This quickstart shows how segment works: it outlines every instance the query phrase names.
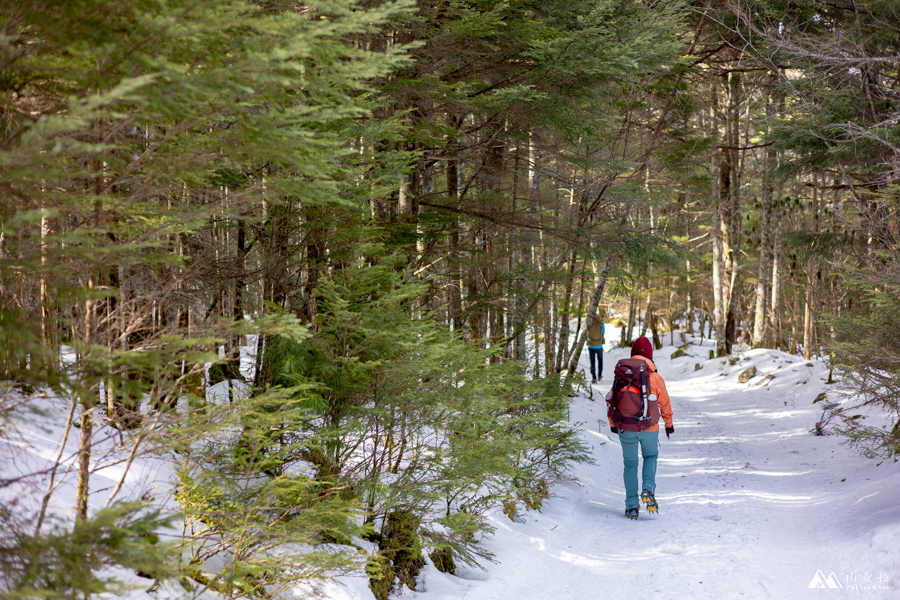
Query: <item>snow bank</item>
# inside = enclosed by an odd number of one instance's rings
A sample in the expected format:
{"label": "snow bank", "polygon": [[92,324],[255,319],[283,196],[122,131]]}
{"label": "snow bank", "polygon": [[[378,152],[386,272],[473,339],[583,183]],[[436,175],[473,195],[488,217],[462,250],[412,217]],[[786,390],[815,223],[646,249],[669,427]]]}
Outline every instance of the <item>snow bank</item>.
{"label": "snow bank", "polygon": [[[580,598],[630,598],[642,594],[667,598],[793,598],[820,597],[810,584],[840,585],[843,593],[871,599],[900,597],[900,463],[862,458],[837,435],[815,436],[810,433],[819,417],[822,403],[812,404],[820,394],[839,402],[837,387],[826,385],[827,366],[774,350],[737,349],[732,359],[709,359],[710,342],[686,347],[686,355],[672,360],[673,346],[655,352],[655,361],[673,399],[676,432],[670,440],[662,436],[658,474],[659,516],[643,513],[637,522],[625,519],[620,446],[616,436],[609,433],[603,396],[609,387],[614,361],[628,355],[627,349],[613,349],[605,355],[602,383],[583,390],[572,404],[572,420],[581,423],[582,437],[592,450],[596,464],[576,466],[577,481],[557,487],[540,512],[532,512],[512,523],[499,509],[490,519],[497,532],[483,542],[497,562],[483,564],[484,570],[460,566],[457,577],[439,572],[430,562],[422,569],[417,592],[404,589],[398,596],[426,600],[542,599],[553,596]],[[7,479],[50,467],[58,454],[68,405],[58,400],[41,400],[39,414],[27,415],[16,424],[18,434],[3,441],[0,477]],[[121,499],[152,497],[161,504],[171,503],[172,468],[163,461],[139,457],[125,479]],[[98,507],[123,473],[116,431],[107,428],[98,453],[91,506]],[[334,600],[372,599],[365,577],[343,577],[322,587],[318,592]],[[26,480],[0,491],[0,500],[17,501],[36,510],[44,491],[41,485]],[[74,473],[68,472],[53,501],[53,510],[70,515],[74,501]],[[175,598],[184,590],[164,585],[154,593],[135,592],[134,599]],[[78,447],[78,431],[74,429],[61,453],[70,465]],[[752,365],[757,373],[744,384],[737,378]],[[299,597],[313,593],[312,589],[300,587],[292,591]],[[607,340],[619,338],[614,328],[608,327]],[[144,580],[133,578],[136,586],[150,585]],[[581,368],[587,371],[585,351]]]}
{"label": "snow bank", "polygon": [[[825,592],[809,588],[819,571],[842,587],[842,593],[867,598],[897,598],[900,581],[900,509],[895,500],[900,494],[900,464],[862,458],[837,435],[815,436],[810,433],[822,411],[813,401],[824,391],[834,402],[839,400],[836,387],[826,385],[827,366],[774,350],[737,349],[731,359],[709,359],[710,342],[686,348],[687,355],[671,360],[672,346],[655,352],[655,361],[673,399],[675,433],[670,440],[662,436],[657,480],[660,515],[651,517],[643,510],[637,522],[625,519],[620,445],[606,423],[603,395],[610,388],[613,363],[629,354],[626,349],[613,349],[605,355],[603,380],[573,401],[572,418],[583,423],[582,436],[592,447],[597,464],[577,467],[578,483],[559,487],[540,513],[527,514],[523,523],[514,523],[499,512],[491,519],[498,533],[484,543],[498,560],[483,572],[467,571],[454,578],[429,567],[422,573],[421,593],[404,592],[403,596],[422,600],[579,598],[600,597],[615,599],[645,596],[689,599],[818,597]],[[753,365],[757,375],[740,384],[738,376]],[[586,352],[581,367],[587,372]],[[618,339],[611,330],[606,339]]]}

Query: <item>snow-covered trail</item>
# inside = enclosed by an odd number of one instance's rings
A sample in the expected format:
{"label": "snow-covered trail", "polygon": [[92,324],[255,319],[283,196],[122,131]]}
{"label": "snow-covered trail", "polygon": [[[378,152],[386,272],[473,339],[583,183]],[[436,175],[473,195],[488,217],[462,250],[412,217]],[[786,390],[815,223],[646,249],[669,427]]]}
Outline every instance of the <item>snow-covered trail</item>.
{"label": "snow-covered trail", "polygon": [[[644,510],[637,522],[625,519],[621,450],[617,437],[609,432],[604,398],[615,362],[630,353],[626,348],[606,352],[602,382],[573,399],[571,416],[591,450],[596,464],[576,466],[573,481],[556,487],[540,512],[527,512],[513,523],[498,509],[491,520],[497,532],[481,542],[497,559],[482,569],[460,566],[456,577],[441,573],[429,562],[420,574],[416,593],[405,588],[394,595],[409,600],[555,600],[563,598],[622,600],[649,597],[667,600],[753,598],[900,598],[900,462],[863,459],[837,435],[819,437],[809,434],[821,411],[813,401],[823,392],[838,401],[837,390],[825,384],[826,366],[773,350],[737,350],[732,360],[708,359],[709,344],[688,346],[686,356],[672,360],[673,346],[655,352],[655,362],[673,400],[675,433],[671,440],[662,435],[657,480],[660,515],[649,516]],[[10,437],[10,459],[0,462],[0,477],[35,471],[56,456],[64,412],[47,403],[48,418],[24,420],[20,437]],[[171,466],[161,460],[141,460],[134,464],[125,485],[134,495],[172,480]],[[332,600],[372,600],[363,573],[324,585],[324,596]],[[93,477],[94,489],[110,489],[122,467],[108,465]],[[56,495],[61,514],[75,504],[72,477]],[[133,592],[130,600],[158,600],[166,594]],[[738,375],[752,365],[758,374],[747,383],[739,383]],[[19,500],[35,505],[44,490],[36,488]],[[820,571],[822,584],[841,587],[808,589]],[[74,455],[77,438],[69,437],[70,455]],[[618,336],[608,328],[610,340]]]}
{"label": "snow-covered trail", "polygon": [[[580,598],[628,599],[647,594],[660,598],[786,598],[827,597],[900,598],[900,463],[871,461],[843,445],[841,436],[816,437],[809,433],[818,416],[817,394],[828,390],[825,366],[769,349],[737,352],[738,363],[708,359],[708,346],[692,346],[687,357],[670,360],[671,346],[655,354],[658,370],[666,380],[675,413],[675,433],[669,441],[662,433],[657,482],[660,515],[651,517],[643,509],[637,522],[624,519],[621,448],[606,424],[603,396],[610,385],[613,364],[629,352],[618,348],[606,354],[603,380],[589,397],[576,398],[571,417],[583,423],[583,436],[592,445],[597,464],[580,466],[576,471],[577,482],[559,487],[540,513],[531,512],[515,524],[500,513],[492,520],[498,532],[483,543],[498,559],[484,570],[462,569],[456,579],[427,566],[417,593],[406,591],[402,597],[458,600]],[[822,571],[823,584],[840,585],[840,589],[808,589],[818,571]],[[759,374],[744,385],[738,382],[738,375],[752,364]],[[758,385],[767,372],[775,376],[768,384]]]}

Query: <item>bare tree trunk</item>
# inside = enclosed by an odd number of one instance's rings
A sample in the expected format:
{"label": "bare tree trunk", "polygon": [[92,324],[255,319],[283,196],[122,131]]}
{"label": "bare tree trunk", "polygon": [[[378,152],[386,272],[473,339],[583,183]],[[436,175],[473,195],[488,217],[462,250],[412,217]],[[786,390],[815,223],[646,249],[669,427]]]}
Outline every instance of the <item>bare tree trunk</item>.
{"label": "bare tree trunk", "polygon": [[[576,319],[576,326],[573,332],[577,341],[582,325],[582,315],[585,314],[585,288],[587,261],[581,260],[582,270],[578,279],[579,285],[579,289],[577,293],[578,305],[574,312]],[[574,344],[572,348],[567,348],[564,364],[568,364],[572,359],[573,353],[575,349]]]}
{"label": "bare tree trunk", "polygon": [[800,313],[801,309],[800,304],[800,298],[797,290],[798,286],[792,286],[793,306],[791,324],[791,342],[789,348],[791,353],[796,353],[799,344],[798,339],[799,335],[798,330],[798,323],[802,328],[802,323],[799,323],[800,319]]}
{"label": "bare tree trunk", "polygon": [[76,486],[76,507],[75,512],[76,520],[80,521],[87,520],[89,489],[91,448],[93,432],[93,407],[95,403],[93,398],[84,398],[81,403],[82,407],[80,419],[80,436],[78,460],[78,474]]}
{"label": "bare tree trunk", "polygon": [[[542,294],[542,308],[541,312],[543,327],[544,354],[545,364],[545,377],[549,377],[556,371],[555,342],[555,324],[553,319],[554,307],[552,285],[553,274],[549,273],[550,265],[548,237],[544,233],[546,229],[544,202],[544,198],[541,192],[539,176],[539,165],[535,163],[535,176],[531,190],[530,200],[532,213],[529,219],[539,223],[539,245],[535,249],[535,256],[539,263],[539,271],[541,275],[541,282],[548,282],[549,293]],[[559,206],[560,186],[557,181],[556,190],[556,206]],[[535,159],[540,160],[540,155],[535,149]]]}
{"label": "bare tree trunk", "polygon": [[[246,244],[246,229],[244,221],[239,219],[237,224],[236,249],[236,274],[233,285],[232,321],[241,322],[244,318],[244,306],[243,297]],[[231,342],[231,348],[229,353],[227,370],[229,379],[228,383],[230,402],[235,400],[235,392],[232,379],[244,380],[240,370],[240,361],[241,335],[230,334]]]}
{"label": "bare tree trunk", "polygon": [[[650,322],[653,308],[652,307],[652,295],[648,290],[647,298],[647,302],[644,315],[641,326],[641,329],[639,337],[644,337],[651,324]],[[649,283],[648,286],[649,289]]]}
{"label": "bare tree trunk", "polygon": [[[509,341],[505,349],[505,354],[508,359],[513,358],[517,360],[522,360],[518,354],[518,342],[512,334],[520,315],[525,308],[525,299],[522,293],[523,288],[521,274],[517,273],[518,259],[517,253],[519,244],[514,228],[508,228],[506,232],[507,246],[507,268],[510,291],[506,299],[506,308],[505,335]],[[520,148],[516,145],[513,162],[512,209],[515,214],[518,207],[518,193]]]}
{"label": "bare tree trunk", "polygon": [[[459,256],[459,245],[460,241],[458,220],[454,218],[449,238],[448,281],[448,289],[451,326],[455,330],[461,328],[462,310],[462,279]],[[448,160],[447,171],[447,181],[448,197],[458,199],[458,159],[455,154]]]}
{"label": "bare tree trunk", "polygon": [[657,350],[661,349],[663,345],[660,338],[657,326],[657,321],[656,317],[654,313],[650,312],[649,315],[650,324],[650,328],[653,346]]}
{"label": "bare tree trunk", "polygon": [[[715,328],[716,346],[716,355],[721,356],[725,355],[725,319],[727,308],[724,287],[725,276],[722,203],[727,198],[730,185],[730,166],[728,162],[729,154],[722,149],[711,158],[711,169],[712,179],[715,187],[711,219],[712,251],[712,270],[713,304],[712,320]],[[712,134],[718,139],[721,135],[717,107],[719,103],[719,94],[717,82],[713,81],[712,87],[711,120]]]}
{"label": "bare tree trunk", "polygon": [[716,203],[713,214],[713,225],[711,229],[713,238],[712,275],[714,305],[713,310],[713,320],[715,324],[716,348],[716,356],[722,356],[726,354],[725,349],[725,310],[723,294],[722,234],[719,225],[720,220],[718,203]]}
{"label": "bare tree trunk", "polygon": [[636,298],[634,294],[631,294],[629,300],[629,307],[626,327],[622,329],[620,340],[620,346],[624,347],[633,343],[633,329],[635,324],[636,302]]}
{"label": "bare tree trunk", "polygon": [[50,308],[50,300],[45,270],[48,262],[49,243],[47,240],[50,234],[50,225],[48,215],[48,211],[42,207],[40,231],[41,231],[41,264],[40,287],[41,323],[41,335],[42,343],[45,349],[49,350],[54,347],[52,331],[52,314]]}
{"label": "bare tree trunk", "polygon": [[[496,235],[489,235],[486,240],[486,254],[489,258],[489,262],[485,267],[485,280],[489,282],[486,291],[489,298],[503,298],[502,284],[495,271],[495,265],[500,264],[495,249],[495,241]],[[487,314],[487,322],[490,330],[489,337],[491,349],[497,347],[504,336],[502,327],[503,313],[503,303],[492,301]],[[502,357],[494,353],[491,359],[492,363],[499,362]]]}
{"label": "bare tree trunk", "polygon": [[[692,263],[690,254],[687,255],[685,268],[685,324],[684,333],[693,335],[694,306],[693,297],[693,281],[691,277]],[[692,235],[692,224],[689,206],[689,196],[685,192],[684,214],[686,225],[687,239],[691,241]],[[685,344],[687,343],[685,338]]]}
{"label": "bare tree trunk", "polygon": [[[99,390],[95,388],[93,383],[88,381],[82,381],[81,395],[80,436],[78,456],[78,469],[76,485],[76,503],[75,512],[76,520],[81,521],[86,520],[88,509],[91,452],[93,432],[93,410],[98,402],[96,394]],[[97,325],[97,300],[89,299],[85,303],[84,332],[85,352],[91,353],[91,345],[96,343],[95,336]],[[89,293],[96,287],[93,274],[88,283]]]}
{"label": "bare tree trunk", "polygon": [[672,309],[672,299],[675,293],[674,278],[670,277],[667,277],[667,285],[668,291],[666,295],[666,309],[665,313],[669,325],[670,341],[670,345],[674,346],[674,333],[677,314],[677,310]]}
{"label": "bare tree trunk", "polygon": [[[760,251],[754,315],[754,327],[752,341],[753,347],[760,347],[765,345],[767,337],[767,294],[770,277],[772,250],[772,241],[771,228],[773,208],[773,196],[774,190],[773,179],[777,156],[773,146],[767,146],[761,192],[760,231]],[[770,90],[767,94],[766,109],[766,117],[769,124],[773,123],[777,115],[777,105]]]}
{"label": "bare tree trunk", "polygon": [[[525,313],[527,309],[527,284],[526,275],[532,268],[532,245],[529,236],[525,235],[519,245],[519,257],[517,281],[517,306],[516,325],[518,333],[515,339],[516,356],[518,360],[524,360],[526,355],[527,335],[524,320],[528,318]],[[535,146],[532,135],[530,133],[528,149],[528,189],[526,205],[526,217],[529,221],[534,218],[536,207],[540,197],[540,185],[539,154]],[[536,361],[537,359],[538,348],[536,344],[535,349]]]}
{"label": "bare tree trunk", "polygon": [[[313,332],[319,330],[318,307],[317,301],[319,282],[325,255],[325,244],[323,226],[316,222],[320,216],[318,211],[308,211],[306,221],[309,227],[308,242],[306,246],[307,274],[305,294],[305,304],[303,312]],[[288,215],[285,207],[278,223],[283,230],[273,234],[273,238],[279,240],[278,249],[284,248],[287,244],[288,234]],[[283,304],[287,295],[280,273],[277,279],[277,288],[273,288],[272,295],[272,302],[279,306]],[[277,207],[276,210],[282,211],[281,207]]]}
{"label": "bare tree trunk", "polygon": [[[818,275],[817,259],[813,257],[807,261],[806,276],[806,285],[803,335],[804,357],[808,361],[811,357],[816,335],[816,312],[814,307],[817,306],[817,296],[816,291]],[[813,174],[812,201],[812,228],[814,233],[818,234],[820,230],[818,187],[818,174]]]}
{"label": "bare tree trunk", "polygon": [[[549,296],[550,314],[548,315],[550,322],[551,335],[550,344],[550,351],[552,355],[552,366],[550,361],[546,362],[549,366],[547,374],[548,377],[553,374],[559,372],[559,358],[557,352],[559,341],[556,336],[560,329],[559,318],[559,306],[555,280],[548,284],[549,290]],[[553,243],[552,254],[545,259],[548,268],[553,268],[553,264],[556,263],[556,258],[553,254],[559,249],[555,247],[556,241],[554,238]],[[556,279],[554,274],[551,278]],[[553,260],[549,259],[553,256]]]}
{"label": "bare tree trunk", "polygon": [[[832,216],[832,231],[840,238],[843,226],[843,201],[839,186],[841,182],[841,176],[835,176],[834,181],[834,200]],[[832,313],[833,317],[837,318],[841,317],[842,299],[841,278],[838,276],[830,278]],[[830,355],[829,373],[827,383],[829,384],[834,383],[833,375],[834,367],[834,354],[833,351]],[[842,250],[839,244],[836,248],[835,260],[835,264],[842,264]],[[834,328],[832,324],[829,324],[829,337],[834,340]]]}
{"label": "bare tree trunk", "polygon": [[559,341],[556,336],[559,329],[558,306],[555,286],[551,288],[550,297],[550,314],[551,340],[552,366],[548,373],[548,377],[553,374],[558,372],[556,366],[559,362],[557,352]]}
{"label": "bare tree trunk", "polygon": [[[80,438],[78,456],[78,471],[76,485],[76,500],[75,513],[76,521],[87,520],[90,476],[90,463],[93,433],[93,410],[100,402],[99,394],[100,374],[91,372],[84,372],[80,384],[80,401],[81,405],[80,426]],[[98,315],[101,304],[108,314],[110,309],[109,299],[97,300],[92,297],[94,290],[103,283],[103,266],[96,266],[88,281],[88,297],[84,305],[84,352],[88,354],[95,352],[90,346],[105,342],[99,331],[100,323]],[[93,185],[95,195],[99,199],[103,183],[102,166],[98,158],[92,157],[91,162],[92,170],[95,174]],[[97,231],[102,231],[105,221],[102,202],[98,199],[94,204],[93,225]],[[106,393],[111,393],[107,388]]]}
{"label": "bare tree trunk", "polygon": [[570,326],[570,322],[572,315],[571,307],[577,257],[577,253],[573,250],[570,255],[564,294],[559,312],[560,330],[558,351],[555,372],[562,372],[563,365],[569,346]]}
{"label": "bare tree trunk", "polygon": [[[478,276],[479,268],[476,263],[470,262],[466,270],[466,291],[467,291],[464,309],[467,315],[469,336],[470,339],[475,340],[480,339],[483,335],[480,327],[482,314],[478,308],[479,296]],[[481,237],[477,232],[471,222],[467,219],[466,223],[467,235],[467,242],[477,249],[481,248]]]}
{"label": "bare tree trunk", "polygon": [[771,275],[771,292],[769,308],[770,326],[770,335],[771,341],[769,345],[780,348],[781,342],[781,332],[780,309],[782,298],[781,282],[782,258],[782,200],[776,197],[773,206],[773,257]]}
{"label": "bare tree trunk", "polygon": [[[740,209],[740,155],[738,149],[741,145],[739,106],[741,101],[741,85],[739,72],[728,72],[726,88],[727,104],[725,129],[728,148],[722,149],[722,155],[725,161],[720,170],[720,178],[723,182],[720,192],[721,206],[721,221],[723,246],[723,274],[728,278],[723,291],[723,305],[726,312],[726,330],[725,353],[730,355],[734,339],[734,327],[728,328],[728,319],[739,320],[735,291],[739,289],[741,216]],[[727,171],[727,177],[721,177]]]}
{"label": "bare tree trunk", "polygon": [[815,271],[816,267],[815,263],[815,259],[809,259],[807,269],[807,279],[805,289],[805,302],[803,330],[803,350],[805,359],[810,360],[812,353],[812,348],[814,341],[814,318],[813,305],[815,301],[815,288],[814,286],[816,278]]}
{"label": "bare tree trunk", "polygon": [[408,179],[406,175],[402,175],[399,183],[398,200],[398,216],[402,218],[407,218],[413,215],[413,207],[412,196],[410,193]]}
{"label": "bare tree trunk", "polygon": [[733,339],[729,340],[726,320],[729,314],[734,318],[734,293],[737,288],[739,271],[740,207],[739,157],[737,149],[740,145],[739,113],[740,79],[736,72],[729,72],[724,77],[723,88],[725,93],[724,122],[720,128],[715,106],[718,99],[717,86],[713,85],[713,130],[724,142],[713,162],[712,167],[716,189],[712,228],[713,238],[713,267],[714,317],[716,332],[716,355],[721,356],[730,353],[730,343]]}

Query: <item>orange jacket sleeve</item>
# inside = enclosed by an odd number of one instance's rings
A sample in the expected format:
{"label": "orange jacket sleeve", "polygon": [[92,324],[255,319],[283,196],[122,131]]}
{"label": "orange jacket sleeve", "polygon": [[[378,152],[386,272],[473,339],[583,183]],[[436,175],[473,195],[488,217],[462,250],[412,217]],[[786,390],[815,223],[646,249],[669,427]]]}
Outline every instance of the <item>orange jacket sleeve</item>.
{"label": "orange jacket sleeve", "polygon": [[651,391],[656,394],[659,405],[661,415],[666,427],[673,428],[673,413],[671,405],[671,401],[664,382],[661,376],[657,372],[651,373],[650,383]]}

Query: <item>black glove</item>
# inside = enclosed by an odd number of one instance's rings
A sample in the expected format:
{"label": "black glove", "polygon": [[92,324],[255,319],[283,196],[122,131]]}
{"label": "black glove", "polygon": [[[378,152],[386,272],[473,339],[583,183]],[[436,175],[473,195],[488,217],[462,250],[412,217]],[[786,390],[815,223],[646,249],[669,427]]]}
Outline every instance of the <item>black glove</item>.
{"label": "black glove", "polygon": [[611,432],[615,434],[617,434],[619,433],[617,428],[611,426]]}
{"label": "black glove", "polygon": [[665,430],[667,436],[667,440],[670,436],[670,435],[674,433],[674,426],[670,427],[666,427]]}

